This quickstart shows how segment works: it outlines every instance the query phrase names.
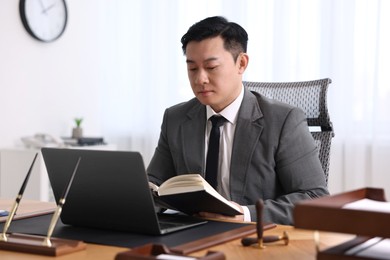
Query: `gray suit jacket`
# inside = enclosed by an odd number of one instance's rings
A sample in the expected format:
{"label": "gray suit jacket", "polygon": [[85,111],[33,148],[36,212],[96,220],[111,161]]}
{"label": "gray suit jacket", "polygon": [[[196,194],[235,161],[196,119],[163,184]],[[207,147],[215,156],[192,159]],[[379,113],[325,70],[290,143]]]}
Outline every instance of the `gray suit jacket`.
{"label": "gray suit jacket", "polygon": [[[255,202],[260,198],[264,200],[264,221],[282,224],[293,224],[292,211],[295,203],[302,200],[314,198],[329,194],[327,188],[324,174],[318,156],[318,152],[313,139],[309,131],[304,113],[300,109],[269,99],[245,89],[243,101],[239,111],[232,150],[230,172],[230,195],[232,200],[249,208],[252,220],[256,220]],[[187,102],[179,104],[167,109],[164,115],[159,142],[147,171],[150,181],[159,184],[171,177],[181,174],[192,173],[199,173],[204,177],[206,108],[195,98]]]}

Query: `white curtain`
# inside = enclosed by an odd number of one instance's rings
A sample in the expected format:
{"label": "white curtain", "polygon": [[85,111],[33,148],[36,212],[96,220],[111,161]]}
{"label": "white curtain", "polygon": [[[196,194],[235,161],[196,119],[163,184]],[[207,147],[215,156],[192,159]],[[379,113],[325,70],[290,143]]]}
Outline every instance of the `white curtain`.
{"label": "white curtain", "polygon": [[390,87],[386,78],[390,65],[390,1],[368,0],[251,0],[236,1],[230,0],[140,0],[136,1],[118,0],[111,1],[101,0],[99,19],[96,24],[100,29],[99,55],[101,62],[100,89],[102,93],[102,110],[104,135],[122,149],[142,151],[147,166],[157,143],[163,112],[166,107],[193,98],[187,78],[185,60],[181,50],[180,38],[192,24],[208,16],[221,15],[242,25],[249,34],[248,52],[251,60],[244,79],[254,81],[301,81],[328,77],[332,79],[328,94],[328,105],[336,134],[332,147],[329,187],[332,193],[367,186],[383,187],[390,193],[390,179],[387,160],[390,156],[390,118],[388,114],[390,101]]}

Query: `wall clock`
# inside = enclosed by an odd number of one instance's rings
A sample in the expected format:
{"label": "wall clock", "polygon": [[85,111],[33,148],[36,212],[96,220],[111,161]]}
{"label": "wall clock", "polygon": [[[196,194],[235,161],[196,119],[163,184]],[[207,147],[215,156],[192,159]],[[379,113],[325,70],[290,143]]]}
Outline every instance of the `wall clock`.
{"label": "wall clock", "polygon": [[60,37],[63,33],[65,29],[67,22],[67,9],[66,5],[65,0],[20,0],[19,9],[22,22],[25,28],[30,35],[36,39],[43,42],[51,42],[55,40]]}

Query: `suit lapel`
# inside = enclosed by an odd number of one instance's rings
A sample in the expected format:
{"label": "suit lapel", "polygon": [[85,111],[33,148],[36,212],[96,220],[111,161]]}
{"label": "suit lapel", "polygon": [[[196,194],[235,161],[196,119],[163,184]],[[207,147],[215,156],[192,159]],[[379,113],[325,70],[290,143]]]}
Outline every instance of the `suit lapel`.
{"label": "suit lapel", "polygon": [[181,128],[181,140],[183,145],[182,150],[184,154],[183,159],[184,157],[186,168],[194,173],[200,173],[204,178],[204,162],[205,158],[204,154],[205,131],[206,113],[205,106],[200,104],[196,106],[187,113],[187,120],[182,124]]}
{"label": "suit lapel", "polygon": [[230,171],[230,185],[231,199],[235,201],[240,201],[243,195],[245,187],[245,182],[247,174],[248,168],[250,165],[252,158],[252,154],[256,145],[258,145],[259,138],[262,131],[263,127],[259,121],[259,119],[263,116],[258,103],[257,99],[249,90],[245,89],[244,98],[239,112],[232,151]]}

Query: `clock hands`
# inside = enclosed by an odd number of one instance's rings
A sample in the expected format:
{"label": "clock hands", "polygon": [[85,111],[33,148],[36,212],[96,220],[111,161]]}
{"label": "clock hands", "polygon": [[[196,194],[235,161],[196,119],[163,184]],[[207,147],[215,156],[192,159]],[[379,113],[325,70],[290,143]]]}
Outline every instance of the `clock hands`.
{"label": "clock hands", "polygon": [[43,0],[39,0],[42,10],[44,11],[45,7],[42,1]]}
{"label": "clock hands", "polygon": [[56,4],[55,3],[51,5],[43,10],[42,13],[43,13],[47,14],[47,10],[48,11],[53,8]]}
{"label": "clock hands", "polygon": [[53,8],[56,4],[57,3],[54,3],[50,5],[47,7],[46,8],[42,0],[39,0],[42,10],[42,14],[47,14],[48,11]]}

